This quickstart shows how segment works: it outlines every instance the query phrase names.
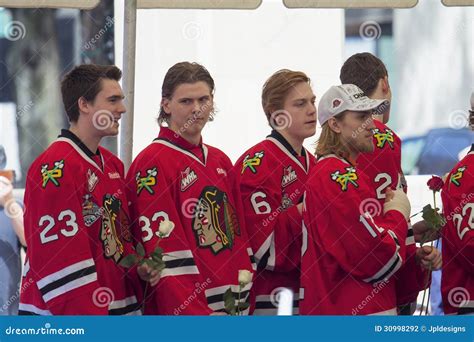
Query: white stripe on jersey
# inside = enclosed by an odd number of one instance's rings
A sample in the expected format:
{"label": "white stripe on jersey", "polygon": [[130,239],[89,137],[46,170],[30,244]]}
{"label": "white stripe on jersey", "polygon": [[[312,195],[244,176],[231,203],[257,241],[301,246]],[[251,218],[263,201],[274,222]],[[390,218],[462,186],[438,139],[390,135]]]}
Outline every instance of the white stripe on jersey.
{"label": "white stripe on jersey", "polygon": [[51,291],[50,291],[43,295],[43,298],[45,302],[47,302],[57,297],[70,291],[80,287],[86,285],[95,281],[97,281],[97,273],[95,272],[93,273],[82,277],[69,282]]}
{"label": "white stripe on jersey", "polygon": [[[384,280],[382,279],[378,279],[381,278],[385,274],[384,279],[387,279],[397,271],[402,265],[402,259],[399,254],[398,252],[400,247],[399,248],[398,243],[394,254],[386,264],[376,273],[371,277],[369,278],[364,279],[363,281],[368,282],[372,282],[376,280],[379,281]],[[393,269],[389,272],[389,273],[385,275],[386,272],[391,268]],[[388,231],[389,233],[392,231]]]}
{"label": "white stripe on jersey", "polygon": [[254,255],[257,262],[257,264],[259,264],[261,260],[270,248],[271,244],[273,240],[273,232],[272,232],[263,243]]}
{"label": "white stripe on jersey", "polygon": [[[251,287],[253,283],[251,282],[240,290],[240,286],[235,284],[229,284],[205,290],[205,295],[209,301],[209,297],[216,296],[220,296],[221,300],[210,303],[208,305],[211,309],[215,311],[220,310],[224,310],[225,308],[224,298],[224,294],[230,287],[237,301],[238,297],[235,295],[239,293],[239,289],[241,293],[243,292],[248,292],[240,298],[241,302],[245,302],[249,296]],[[243,311],[241,313],[248,316],[250,307]]]}
{"label": "white stripe on jersey", "polygon": [[68,266],[43,278],[37,281],[37,285],[40,290],[46,286],[68,275],[81,270],[95,265],[94,260],[91,258],[76,263]]}
{"label": "white stripe on jersey", "polygon": [[257,270],[256,259],[253,253],[253,251],[249,246],[247,249],[247,252],[251,260],[252,269],[255,271]]}
{"label": "white stripe on jersey", "polygon": [[[135,295],[131,296],[121,300],[113,301],[109,304],[108,310],[118,310],[123,309],[130,305],[135,304],[137,304],[137,300],[135,296],[133,296]],[[125,315],[142,315],[142,314],[139,308],[138,309],[126,313]]]}
{"label": "white stripe on jersey", "polygon": [[31,304],[27,304],[21,303],[19,305],[19,310],[22,311],[29,312],[33,313],[37,315],[41,315],[45,316],[48,315],[52,315],[52,313],[48,310],[44,310],[37,307]]}
{"label": "white stripe on jersey", "polygon": [[171,268],[166,268],[161,271],[161,279],[170,276],[175,276],[191,274],[199,274],[199,270],[198,270],[197,266],[185,266],[181,267]]}
{"label": "white stripe on jersey", "polygon": [[169,261],[178,259],[193,258],[193,255],[191,251],[189,250],[183,250],[179,251],[169,252],[163,254],[163,261]]}
{"label": "white stripe on jersey", "polygon": [[[189,250],[184,250],[180,251],[168,252],[163,255],[163,262],[176,262],[177,266],[171,267],[167,267],[161,271],[161,278],[164,278],[168,276],[176,276],[190,274],[199,274],[199,271],[197,267],[194,262],[193,253]],[[187,259],[192,259],[193,265],[187,264],[180,266],[180,261],[184,262]]]}

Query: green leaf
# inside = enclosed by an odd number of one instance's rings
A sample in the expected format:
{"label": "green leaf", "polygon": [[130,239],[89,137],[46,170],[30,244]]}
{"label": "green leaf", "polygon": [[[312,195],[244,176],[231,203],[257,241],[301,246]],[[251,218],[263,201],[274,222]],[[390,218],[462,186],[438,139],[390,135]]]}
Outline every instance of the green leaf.
{"label": "green leaf", "polygon": [[238,305],[238,309],[239,311],[243,311],[247,309],[248,307],[249,309],[250,303],[246,302],[240,302]]}
{"label": "green leaf", "polygon": [[422,216],[425,221],[430,229],[438,231],[445,225],[446,221],[446,220],[443,215],[442,215],[436,210],[432,208],[430,204],[429,204],[424,207],[423,208],[423,214]]}
{"label": "green leaf", "polygon": [[161,261],[163,258],[163,252],[162,248],[158,247],[157,246],[153,252],[152,251],[151,258],[156,261]]}
{"label": "green leaf", "polygon": [[143,244],[139,242],[136,246],[136,250],[138,255],[142,257],[145,257],[145,250]]}
{"label": "green leaf", "polygon": [[224,298],[224,306],[227,313],[231,315],[235,315],[236,313],[235,299],[233,294],[231,288],[228,288],[224,294],[223,296]]}
{"label": "green leaf", "polygon": [[137,264],[138,260],[139,261],[138,257],[134,254],[129,254],[120,260],[119,265],[121,265],[123,267],[128,268],[132,267]]}

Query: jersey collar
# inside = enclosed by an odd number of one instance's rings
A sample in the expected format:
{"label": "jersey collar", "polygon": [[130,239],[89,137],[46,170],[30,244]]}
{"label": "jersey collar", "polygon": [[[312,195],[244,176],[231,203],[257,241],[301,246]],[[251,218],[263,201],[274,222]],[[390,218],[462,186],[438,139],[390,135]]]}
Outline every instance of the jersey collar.
{"label": "jersey collar", "polygon": [[272,130],[271,134],[267,136],[267,140],[271,141],[273,143],[292,159],[307,175],[310,166],[309,159],[309,155],[304,147],[302,147],[301,155],[305,158],[306,166],[302,165],[302,164],[298,158],[298,155],[291,145],[280,133],[275,130]]}
{"label": "jersey collar", "polygon": [[[183,138],[172,130],[167,127],[161,127],[159,134],[157,138],[153,140],[153,143],[159,143],[189,156],[197,161],[201,164],[205,166],[207,161],[208,150],[206,146],[202,142],[202,136],[199,144],[197,145],[192,144]],[[195,154],[199,148],[201,149],[204,161],[202,160]]]}
{"label": "jersey collar", "polygon": [[97,149],[96,153],[94,153],[73,133],[69,130],[65,129],[61,129],[61,133],[58,137],[57,141],[65,142],[69,144],[78,152],[80,156],[95,167],[102,172],[102,168],[93,160],[93,157],[97,156],[101,157],[102,165],[104,165],[103,155],[100,153],[100,148]]}

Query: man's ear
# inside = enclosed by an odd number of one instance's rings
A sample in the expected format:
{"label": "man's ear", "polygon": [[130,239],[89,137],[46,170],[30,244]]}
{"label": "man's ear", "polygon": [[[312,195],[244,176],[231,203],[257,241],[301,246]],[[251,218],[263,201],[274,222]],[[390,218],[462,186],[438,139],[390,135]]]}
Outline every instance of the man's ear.
{"label": "man's ear", "polygon": [[341,129],[340,122],[333,117],[332,117],[328,119],[328,125],[331,130],[337,133],[341,133]]}
{"label": "man's ear", "polygon": [[84,97],[80,97],[78,100],[78,104],[79,112],[88,113],[89,113],[89,103]]}
{"label": "man's ear", "polygon": [[387,94],[390,89],[389,81],[388,80],[388,76],[386,75],[385,77],[380,80],[382,86],[382,90],[384,94]]}
{"label": "man's ear", "polygon": [[169,107],[170,100],[167,98],[162,98],[161,103],[161,105],[163,109],[166,114],[170,114],[171,112],[171,111]]}

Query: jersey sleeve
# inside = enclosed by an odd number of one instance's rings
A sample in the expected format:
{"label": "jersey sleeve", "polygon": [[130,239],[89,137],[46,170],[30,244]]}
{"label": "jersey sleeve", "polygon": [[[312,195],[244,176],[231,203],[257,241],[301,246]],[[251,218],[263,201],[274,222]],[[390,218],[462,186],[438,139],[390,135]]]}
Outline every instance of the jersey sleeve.
{"label": "jersey sleeve", "polygon": [[[172,315],[182,314],[187,315],[207,315],[213,311],[208,307],[204,292],[201,288],[206,280],[202,278],[187,240],[181,218],[186,212],[178,211],[184,203],[177,203],[172,194],[172,188],[173,180],[165,178],[161,165],[153,161],[142,158],[133,164],[127,175],[127,197],[131,203],[130,208],[133,235],[142,242],[148,255],[152,253],[158,245],[163,249],[163,260],[166,266],[161,272],[161,278],[156,286],[148,290],[145,314]],[[165,219],[174,223],[174,228],[169,236],[162,239],[158,237],[159,224]]]}
{"label": "jersey sleeve", "polygon": [[[390,278],[399,270],[405,257],[405,248],[404,243],[407,233],[407,224],[402,214],[395,211],[390,211],[383,215],[373,217],[367,212],[362,212],[366,198],[370,197],[370,192],[364,189],[368,186],[360,180],[356,188],[351,183],[344,192],[337,183],[329,180],[325,182],[321,180],[315,183],[316,187],[311,186],[305,199],[305,205],[304,218],[306,227],[316,226],[318,230],[319,243],[324,246],[324,250],[332,256],[343,269],[354,277],[358,278],[365,282],[374,283]],[[318,208],[328,208],[323,212],[315,212],[311,203],[319,201]]]}
{"label": "jersey sleeve", "polygon": [[81,202],[82,186],[76,167],[63,160],[42,164],[34,163],[28,174],[25,193],[25,229],[28,248],[29,262],[29,270],[25,277],[34,281],[49,312],[55,315],[79,314],[83,315],[108,314],[108,308],[94,304],[94,293],[100,286],[98,281],[96,267],[86,227],[83,220]]}
{"label": "jersey sleeve", "polygon": [[241,194],[247,229],[251,246],[255,253],[255,257],[258,267],[278,271],[286,271],[298,267],[301,253],[301,234],[302,218],[295,205],[285,209],[282,204],[282,197],[279,184],[276,180],[275,169],[271,169],[266,163],[257,168],[255,174],[250,168],[244,168],[242,162],[237,162],[233,169],[238,176],[238,181]]}

